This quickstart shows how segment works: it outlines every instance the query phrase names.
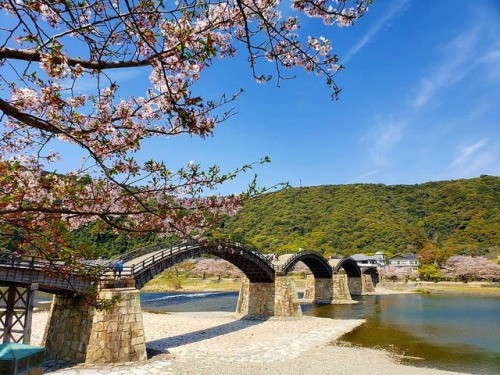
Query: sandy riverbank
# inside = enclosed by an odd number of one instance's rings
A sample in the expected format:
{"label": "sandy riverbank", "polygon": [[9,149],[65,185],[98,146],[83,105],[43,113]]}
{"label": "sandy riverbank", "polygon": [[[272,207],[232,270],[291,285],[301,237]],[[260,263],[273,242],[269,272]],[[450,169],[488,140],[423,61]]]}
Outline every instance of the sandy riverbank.
{"label": "sandy riverbank", "polygon": [[[309,317],[294,319],[280,319],[272,318],[265,321],[247,320],[240,320],[232,313],[209,312],[193,313],[158,314],[143,312],[144,326],[148,348],[167,353],[153,358],[142,364],[103,365],[99,366],[82,365],[58,370],[50,370],[50,374],[108,374],[168,374],[235,375],[288,374],[316,375],[327,374],[416,374],[451,374],[440,370],[409,367],[398,364],[395,358],[388,353],[370,349],[336,346],[331,343],[343,334],[362,324],[364,320],[338,320]],[[41,342],[48,311],[34,313],[32,341],[35,345]]]}

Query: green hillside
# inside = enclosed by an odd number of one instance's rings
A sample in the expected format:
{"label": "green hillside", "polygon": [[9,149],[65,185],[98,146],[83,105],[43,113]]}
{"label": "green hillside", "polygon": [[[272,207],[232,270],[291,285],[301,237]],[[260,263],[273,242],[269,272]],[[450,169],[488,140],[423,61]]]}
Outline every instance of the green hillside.
{"label": "green hillside", "polygon": [[[237,215],[229,218],[221,224],[225,236],[229,235],[233,240],[252,245],[264,253],[285,253],[294,252],[301,248],[319,251],[326,255],[351,255],[355,253],[371,253],[382,251],[388,256],[397,253],[419,253],[424,261],[440,263],[455,254],[474,255],[482,254],[494,259],[500,255],[500,177],[484,176],[465,180],[433,182],[417,185],[404,185],[388,186],[380,184],[335,185],[299,188],[293,188],[260,196],[249,200]],[[126,233],[118,234],[96,223],[85,225],[73,233],[74,246],[85,249],[89,257],[109,257],[158,241],[157,235],[130,236]],[[0,242],[0,247],[11,248],[10,240],[6,243]],[[175,238],[162,238],[173,244],[180,241]]]}
{"label": "green hillside", "polygon": [[448,254],[497,254],[500,248],[500,177],[482,176],[474,179],[423,183],[418,185],[402,185],[388,186],[380,184],[358,184],[293,188],[261,196],[248,201],[238,215],[227,220],[223,225],[235,240],[252,244],[263,252],[276,253],[296,251],[300,248],[320,251],[325,255],[349,255],[360,252],[367,253],[382,251],[389,255],[400,252],[422,252],[434,257],[437,252]]}

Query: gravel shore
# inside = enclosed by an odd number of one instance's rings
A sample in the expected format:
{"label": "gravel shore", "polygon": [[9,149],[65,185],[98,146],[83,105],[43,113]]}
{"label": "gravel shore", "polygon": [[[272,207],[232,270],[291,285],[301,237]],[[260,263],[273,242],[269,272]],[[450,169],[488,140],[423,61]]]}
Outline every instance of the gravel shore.
{"label": "gravel shore", "polygon": [[[432,369],[411,367],[398,364],[395,357],[383,351],[361,348],[336,346],[334,342],[338,337],[362,324],[364,320],[338,320],[309,317],[286,319],[271,318],[267,320],[239,320],[235,314],[215,312],[162,314],[143,312],[144,326],[148,350],[155,355],[145,363],[137,364],[132,363],[108,365],[87,365],[83,364],[72,366],[59,362],[48,361],[43,373],[63,375],[102,375],[179,374],[224,375],[299,374],[303,375],[342,374],[368,375],[383,374],[453,374],[449,372]],[[32,344],[36,345],[40,344],[48,314],[45,310],[34,314],[33,323]]]}

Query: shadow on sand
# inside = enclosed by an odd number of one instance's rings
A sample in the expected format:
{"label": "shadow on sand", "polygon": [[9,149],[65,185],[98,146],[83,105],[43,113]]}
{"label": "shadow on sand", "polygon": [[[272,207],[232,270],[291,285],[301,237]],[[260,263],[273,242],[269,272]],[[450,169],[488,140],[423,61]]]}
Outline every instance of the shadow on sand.
{"label": "shadow on sand", "polygon": [[232,322],[209,328],[162,339],[153,340],[146,343],[147,347],[162,351],[167,352],[169,348],[173,348],[209,339],[242,330],[262,323],[270,317],[243,317],[240,319]]}

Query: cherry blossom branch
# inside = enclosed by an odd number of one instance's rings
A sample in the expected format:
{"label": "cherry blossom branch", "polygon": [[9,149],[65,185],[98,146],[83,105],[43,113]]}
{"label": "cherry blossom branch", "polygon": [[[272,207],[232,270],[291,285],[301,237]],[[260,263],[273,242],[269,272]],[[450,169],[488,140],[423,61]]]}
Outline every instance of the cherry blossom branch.
{"label": "cherry blossom branch", "polygon": [[0,109],[4,114],[13,118],[24,124],[37,129],[50,132],[56,134],[60,134],[64,132],[47,121],[27,113],[22,112],[17,108],[15,106],[0,98]]}
{"label": "cherry blossom branch", "polygon": [[[140,164],[135,157],[146,139],[187,134],[204,138],[212,135],[216,126],[234,115],[234,108],[226,109],[238,96],[226,97],[224,93],[215,101],[196,94],[198,83],[207,68],[217,60],[233,57],[240,48],[248,55],[252,75],[260,82],[270,80],[272,76],[259,75],[257,63],[266,59],[274,65],[277,83],[288,77],[283,70],[296,67],[323,75],[336,96],[340,90],[332,79],[337,71],[337,56],[331,53],[331,43],[325,38],[299,35],[300,18],[318,18],[328,25],[346,26],[364,14],[371,0],[293,0],[292,9],[296,16],[283,19],[276,0],[254,0],[155,2],[148,0],[129,0],[110,2],[32,0],[28,2],[0,0],[0,10],[9,21],[0,30],[0,122],[0,192],[0,225],[7,223],[25,228],[27,234],[32,228],[57,238],[63,226],[72,229],[96,219],[115,229],[141,233],[149,231],[196,235],[216,222],[221,216],[234,213],[241,204],[243,196],[222,197],[213,195],[221,185],[252,168],[249,164],[224,175],[217,166],[204,170],[192,163],[174,173],[162,162],[152,161]],[[65,156],[50,150],[56,139],[84,152],[84,161],[65,176],[46,171],[56,169],[53,162]],[[111,72],[117,69],[135,69],[141,73],[149,71],[149,85],[142,93],[115,80]],[[87,90],[81,90],[79,83],[83,83]]]}
{"label": "cherry blossom branch", "polygon": [[[66,61],[69,66],[75,67],[78,65],[86,69],[101,70],[125,68],[139,67],[150,66],[150,58],[146,59],[138,60],[110,61],[92,61],[68,57]],[[0,49],[0,60],[5,59],[10,59],[27,61],[31,62],[35,61],[39,63],[42,59],[42,52],[34,50],[18,49],[4,47]],[[152,57],[168,56],[170,51],[163,51],[162,53]]]}

